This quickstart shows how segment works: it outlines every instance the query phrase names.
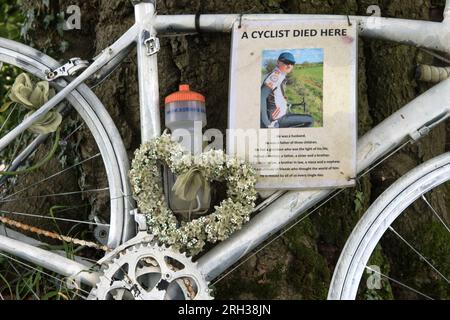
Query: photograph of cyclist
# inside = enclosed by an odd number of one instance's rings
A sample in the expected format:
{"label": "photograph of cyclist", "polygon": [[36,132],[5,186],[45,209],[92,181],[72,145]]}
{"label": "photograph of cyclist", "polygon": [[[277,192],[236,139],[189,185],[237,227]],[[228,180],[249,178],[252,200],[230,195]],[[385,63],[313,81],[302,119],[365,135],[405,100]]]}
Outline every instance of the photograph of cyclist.
{"label": "photograph of cyclist", "polygon": [[261,107],[260,118],[260,128],[322,127],[322,112],[323,62],[323,49],[294,49],[292,50],[263,50],[262,80],[260,102]]}
{"label": "photograph of cyclist", "polygon": [[287,114],[287,101],[285,95],[286,75],[293,70],[295,63],[295,57],[289,52],[282,52],[278,58],[276,68],[264,79],[261,90],[261,127],[264,128],[278,127],[278,119]]}

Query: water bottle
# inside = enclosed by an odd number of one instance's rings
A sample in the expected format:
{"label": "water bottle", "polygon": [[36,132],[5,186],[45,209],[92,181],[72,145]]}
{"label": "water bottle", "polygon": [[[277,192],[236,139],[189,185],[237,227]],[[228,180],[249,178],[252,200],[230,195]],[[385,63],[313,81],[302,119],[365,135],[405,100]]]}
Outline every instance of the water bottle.
{"label": "water bottle", "polygon": [[[203,137],[202,128],[206,126],[206,120],[205,97],[199,93],[190,90],[189,85],[183,84],[179,86],[179,91],[173,93],[166,97],[165,102],[165,126],[170,129],[172,136],[179,141],[186,152],[191,152],[193,155],[201,153],[203,148]],[[181,214],[183,218],[191,218],[191,213],[194,216],[206,213],[210,206],[210,194],[204,195],[202,190],[200,190],[193,201],[186,201],[178,197],[172,189],[177,177],[166,167],[164,171],[165,179],[165,192],[168,200],[168,204],[172,211],[176,213]]]}

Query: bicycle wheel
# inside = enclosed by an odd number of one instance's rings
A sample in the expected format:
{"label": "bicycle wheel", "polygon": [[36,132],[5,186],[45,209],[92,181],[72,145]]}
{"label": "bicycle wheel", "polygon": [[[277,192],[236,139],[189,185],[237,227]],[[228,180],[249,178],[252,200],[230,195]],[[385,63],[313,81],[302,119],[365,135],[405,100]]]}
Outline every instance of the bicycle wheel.
{"label": "bicycle wheel", "polygon": [[[417,257],[422,268],[427,268],[427,274],[433,274],[433,279],[441,284],[439,292],[448,297],[450,285],[448,278],[449,269],[448,252],[450,244],[450,235],[448,225],[447,205],[437,209],[432,205],[430,199],[435,191],[448,195],[448,188],[445,184],[450,178],[450,153],[446,153],[420,165],[402,177],[385,191],[371,206],[359,221],[348,239],[340,256],[334,272],[327,299],[342,299],[347,300],[357,298],[358,291],[362,286],[363,272],[367,270],[379,279],[384,279],[391,284],[401,289],[408,290],[412,293],[408,298],[421,298],[434,299],[435,297],[419,290],[413,285],[395,277],[387,275],[383,272],[367,265],[369,260],[382,239],[389,235],[393,238],[399,239],[403,246],[402,250],[412,257]],[[439,251],[443,253],[443,257],[430,257],[431,253],[424,254],[418,247],[419,244],[407,239],[396,230],[400,218],[405,218],[409,211],[420,207],[420,215],[429,214],[430,222],[442,228],[443,238],[439,245]],[[439,286],[427,284],[428,288],[436,291]],[[427,287],[423,284],[429,280],[420,279],[421,287]],[[405,266],[412,262],[400,261]],[[403,259],[399,256],[395,256],[396,260]],[[423,230],[427,230],[428,226],[423,226]],[[407,272],[399,272],[400,275]]]}
{"label": "bicycle wheel", "polygon": [[[2,175],[0,183],[0,216],[15,220],[20,220],[27,225],[35,223],[42,228],[57,233],[70,232],[91,241],[96,241],[113,248],[132,237],[134,232],[134,224],[128,214],[134,207],[127,175],[129,168],[128,158],[121,138],[112,120],[102,104],[87,86],[81,85],[72,92],[60,106],[64,115],[61,127],[61,139],[57,148],[57,156],[45,165],[31,172],[27,172],[27,167],[32,166],[46,155],[57,141],[55,135],[35,135],[27,131],[19,136],[1,152],[1,171],[21,171],[25,173],[9,176]],[[32,48],[10,40],[0,38],[0,71],[8,70],[15,74],[25,72],[39,79],[45,79],[45,71],[60,66],[55,60]],[[12,129],[23,116],[19,107],[11,107],[0,117],[0,138]],[[19,236],[17,231],[24,231],[0,224],[0,235],[5,235],[26,240],[32,244],[43,244],[34,240],[45,240],[45,237],[35,237],[28,232],[24,232],[28,237]],[[97,186],[85,181],[89,179],[83,169],[98,176],[98,181],[104,181],[105,185]],[[79,158],[67,161],[67,156],[64,152],[69,149],[73,150]],[[54,83],[56,91],[68,84],[65,80],[60,79]],[[80,150],[80,139],[85,139],[87,144],[86,150]],[[43,227],[41,221],[50,221]],[[45,241],[54,246],[54,241]],[[29,209],[23,211],[16,207]],[[88,228],[79,228],[79,226],[88,226]],[[101,207],[95,207],[99,202]],[[23,215],[27,220],[23,222]]]}

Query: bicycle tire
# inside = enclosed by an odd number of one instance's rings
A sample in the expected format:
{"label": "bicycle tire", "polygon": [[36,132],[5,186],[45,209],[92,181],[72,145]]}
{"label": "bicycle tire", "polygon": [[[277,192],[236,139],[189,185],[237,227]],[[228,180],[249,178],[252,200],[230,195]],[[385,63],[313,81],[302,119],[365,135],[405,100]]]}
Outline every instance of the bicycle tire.
{"label": "bicycle tire", "polygon": [[288,114],[283,117],[278,121],[279,123],[280,128],[305,127],[312,127],[314,124],[314,120],[312,116],[304,114]]}
{"label": "bicycle tire", "polygon": [[445,153],[418,166],[400,178],[377,198],[356,225],[348,239],[340,256],[331,281],[328,296],[329,300],[352,300],[356,298],[360,281],[368,261],[381,238],[395,220],[415,201],[424,194],[450,180],[450,153]]}

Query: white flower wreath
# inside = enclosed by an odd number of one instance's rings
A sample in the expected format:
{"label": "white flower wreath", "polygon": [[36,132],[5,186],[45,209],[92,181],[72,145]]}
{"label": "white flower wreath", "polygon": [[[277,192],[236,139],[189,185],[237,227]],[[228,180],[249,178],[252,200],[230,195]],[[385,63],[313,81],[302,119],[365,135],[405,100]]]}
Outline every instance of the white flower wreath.
{"label": "white flower wreath", "polygon": [[[224,240],[249,220],[250,214],[255,206],[256,194],[255,186],[256,180],[256,174],[253,168],[243,160],[226,155],[222,150],[211,150],[196,156],[184,152],[180,144],[171,140],[170,134],[164,133],[160,136],[142,145],[135,153],[130,176],[135,198],[139,208],[146,216],[149,229],[160,243],[168,245],[192,255],[198,254],[203,248],[206,242],[213,243]],[[166,164],[177,176],[185,174],[193,168],[209,183],[214,180],[227,182],[227,199],[223,200],[213,213],[187,222],[180,222],[168,207],[162,189],[160,167],[161,163]]]}

